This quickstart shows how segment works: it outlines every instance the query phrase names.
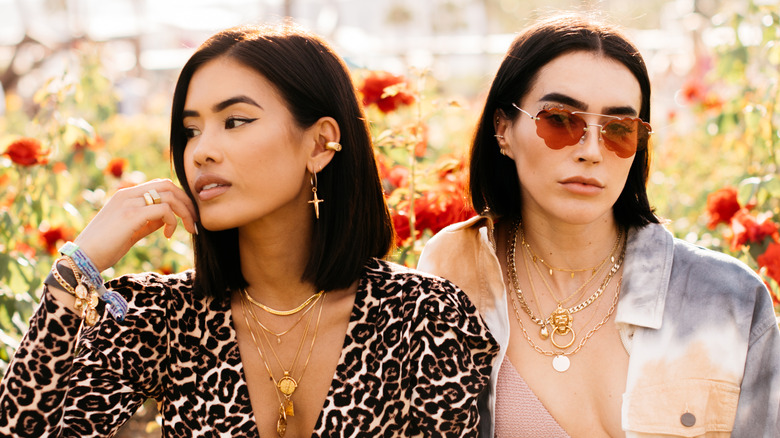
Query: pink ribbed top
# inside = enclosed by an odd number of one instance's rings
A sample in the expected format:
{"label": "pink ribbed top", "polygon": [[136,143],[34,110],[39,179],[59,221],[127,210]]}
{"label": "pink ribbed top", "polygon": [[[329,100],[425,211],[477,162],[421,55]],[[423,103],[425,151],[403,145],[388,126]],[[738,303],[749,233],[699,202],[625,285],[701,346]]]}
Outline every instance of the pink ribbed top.
{"label": "pink ribbed top", "polygon": [[570,438],[566,432],[555,420],[519,374],[506,356],[499,371],[496,390],[495,427],[495,434],[496,438],[505,437],[544,438]]}

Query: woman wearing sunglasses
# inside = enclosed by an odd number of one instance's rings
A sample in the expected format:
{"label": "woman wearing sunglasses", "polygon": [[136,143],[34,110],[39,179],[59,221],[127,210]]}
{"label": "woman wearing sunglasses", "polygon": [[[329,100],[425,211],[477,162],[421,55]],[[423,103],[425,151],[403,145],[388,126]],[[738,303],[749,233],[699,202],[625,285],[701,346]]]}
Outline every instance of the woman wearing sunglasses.
{"label": "woman wearing sunglasses", "polygon": [[677,240],[661,225],[649,204],[645,187],[649,168],[650,84],[644,61],[634,46],[614,27],[570,16],[551,19],[532,26],[515,39],[494,79],[472,143],[470,170],[470,199],[480,217],[448,227],[428,242],[417,267],[453,281],[471,296],[502,348],[492,375],[492,395],[484,404],[483,436],[563,437],[638,436],[704,436],[777,437],[780,400],[780,335],[768,292],[758,276],[735,259]]}

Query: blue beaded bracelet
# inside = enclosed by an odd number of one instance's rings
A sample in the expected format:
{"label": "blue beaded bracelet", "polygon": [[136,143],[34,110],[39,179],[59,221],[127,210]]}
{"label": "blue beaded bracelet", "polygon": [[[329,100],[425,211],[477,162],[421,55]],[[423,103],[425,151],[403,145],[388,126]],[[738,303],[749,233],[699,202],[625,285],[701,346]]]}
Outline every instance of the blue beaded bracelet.
{"label": "blue beaded bracelet", "polygon": [[75,243],[68,242],[60,248],[59,252],[72,258],[78,268],[91,284],[97,291],[100,299],[107,303],[107,309],[115,319],[120,321],[124,319],[128,309],[128,305],[124,298],[118,293],[114,291],[110,291],[105,288],[102,277],[96,267],[81,249]]}

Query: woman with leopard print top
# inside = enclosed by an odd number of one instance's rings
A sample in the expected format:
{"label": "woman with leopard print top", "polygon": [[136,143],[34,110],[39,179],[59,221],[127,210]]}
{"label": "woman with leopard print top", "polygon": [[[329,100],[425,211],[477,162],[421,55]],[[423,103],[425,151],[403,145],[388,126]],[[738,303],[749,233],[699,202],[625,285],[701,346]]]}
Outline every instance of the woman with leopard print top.
{"label": "woman with leopard print top", "polygon": [[[282,27],[242,27],[219,32],[203,44],[184,66],[174,93],[171,128],[171,154],[182,189],[169,180],[156,180],[118,191],[65,252],[73,257],[59,260],[43,292],[42,301],[0,387],[0,436],[111,436],[148,397],[159,402],[163,436],[189,437],[286,436],[475,436],[479,418],[476,399],[485,393],[498,347],[467,296],[449,282],[385,262],[393,236],[364,115],[345,65],[321,39],[288,24]],[[108,293],[120,294],[129,304],[125,318],[113,318],[101,306],[82,323],[80,306],[92,309],[89,300],[74,297],[91,267],[96,273],[114,265],[139,239],[162,227],[169,237],[177,225],[177,215],[193,237],[196,269],[174,275],[142,274],[119,277],[105,284]]]}

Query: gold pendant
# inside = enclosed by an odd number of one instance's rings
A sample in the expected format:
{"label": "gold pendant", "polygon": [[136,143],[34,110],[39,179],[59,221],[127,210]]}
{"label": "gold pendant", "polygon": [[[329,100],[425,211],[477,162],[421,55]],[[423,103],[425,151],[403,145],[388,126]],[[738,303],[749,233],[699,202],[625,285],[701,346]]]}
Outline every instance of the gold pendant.
{"label": "gold pendant", "polygon": [[283,405],[286,416],[294,416],[294,409],[292,399],[291,401],[288,397],[283,401]]}
{"label": "gold pendant", "polygon": [[573,329],[569,328],[566,333],[570,332],[572,336],[569,342],[564,345],[560,345],[556,340],[556,334],[559,331],[554,329],[550,336],[550,340],[553,345],[559,349],[564,350],[572,345],[576,339],[576,334]]}
{"label": "gold pendant", "polygon": [[[562,350],[567,348],[573,344],[576,338],[576,334],[573,329],[573,318],[570,312],[566,309],[562,308],[559,304],[557,309],[552,313],[549,319],[550,322],[553,326],[553,330],[550,335],[550,339],[553,345]],[[571,339],[566,345],[559,345],[555,338],[556,334],[559,335],[564,336],[571,332],[572,336]]]}
{"label": "gold pendant", "polygon": [[559,304],[557,309],[552,313],[549,319],[550,323],[554,328],[554,331],[557,331],[560,335],[564,335],[568,333],[571,329],[573,324],[573,318],[570,312],[566,309],[562,308]]}
{"label": "gold pendant", "polygon": [[79,283],[75,289],[75,294],[78,299],[82,300],[86,300],[88,297],[88,292],[87,288],[83,283]]}
{"label": "gold pendant", "polygon": [[85,321],[88,326],[92,326],[98,321],[99,317],[99,315],[96,309],[92,308],[86,310],[85,315]]}
{"label": "gold pendant", "polygon": [[549,335],[549,333],[546,325],[543,325],[540,330],[540,337],[543,341],[544,340],[548,339]]}
{"label": "gold pendant", "polygon": [[90,295],[88,303],[89,308],[93,309],[96,308],[99,303],[99,298],[98,293],[94,292]]}
{"label": "gold pendant", "polygon": [[289,372],[285,371],[284,376],[278,381],[277,386],[280,391],[287,397],[291,396],[297,388],[297,383],[290,375],[289,377]]}
{"label": "gold pendant", "polygon": [[280,408],[280,414],[279,418],[277,422],[277,432],[280,438],[284,437],[285,433],[286,433],[287,423],[286,414],[285,410],[281,405]]}

